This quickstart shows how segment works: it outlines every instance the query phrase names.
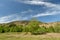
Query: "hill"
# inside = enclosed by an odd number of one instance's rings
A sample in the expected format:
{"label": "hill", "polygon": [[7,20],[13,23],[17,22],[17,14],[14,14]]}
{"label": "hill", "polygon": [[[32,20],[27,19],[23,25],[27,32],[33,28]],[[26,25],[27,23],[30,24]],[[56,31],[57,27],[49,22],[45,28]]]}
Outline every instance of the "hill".
{"label": "hill", "polygon": [[32,20],[28,21],[15,21],[8,23],[0,24],[0,33],[9,32],[26,32],[26,33],[30,32],[30,33],[35,35],[40,34],[44,34],[53,32],[54,33],[60,33],[60,22],[58,22],[46,23],[35,20]]}
{"label": "hill", "polygon": [[[18,26],[21,25],[28,25],[26,24],[30,23],[30,21],[25,20],[23,21],[15,21],[8,23],[4,23],[0,24],[1,25],[7,25],[14,24]],[[59,25],[60,25],[60,22],[56,22],[46,23],[39,21],[39,26],[51,27],[52,26],[53,27]]]}

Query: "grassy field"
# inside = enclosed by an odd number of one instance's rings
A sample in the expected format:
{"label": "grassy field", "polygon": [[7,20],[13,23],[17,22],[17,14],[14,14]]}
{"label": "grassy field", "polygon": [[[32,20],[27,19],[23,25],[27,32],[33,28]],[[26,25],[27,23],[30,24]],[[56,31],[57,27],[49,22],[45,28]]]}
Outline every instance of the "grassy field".
{"label": "grassy field", "polygon": [[22,33],[0,33],[0,40],[60,40],[60,33],[49,33],[42,35],[31,35],[29,32],[28,34]]}

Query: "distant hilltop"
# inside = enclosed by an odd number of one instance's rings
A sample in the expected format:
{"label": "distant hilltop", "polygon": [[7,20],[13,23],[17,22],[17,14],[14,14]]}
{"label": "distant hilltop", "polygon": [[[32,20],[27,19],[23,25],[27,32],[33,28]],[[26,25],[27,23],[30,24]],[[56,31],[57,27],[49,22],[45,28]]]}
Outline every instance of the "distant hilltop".
{"label": "distant hilltop", "polygon": [[[0,24],[1,25],[8,25],[12,24],[19,25],[26,25],[31,21],[25,21],[27,20],[23,21],[15,21],[7,23],[4,23]],[[60,25],[60,22],[54,22],[48,23],[40,22],[39,20],[39,26],[51,27],[52,26],[53,27],[59,25]]]}

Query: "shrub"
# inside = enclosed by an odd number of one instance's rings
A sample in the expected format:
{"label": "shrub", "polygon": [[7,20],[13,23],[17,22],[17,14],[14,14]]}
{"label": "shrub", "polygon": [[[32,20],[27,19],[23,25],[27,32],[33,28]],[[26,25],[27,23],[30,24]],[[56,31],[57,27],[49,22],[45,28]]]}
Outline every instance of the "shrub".
{"label": "shrub", "polygon": [[56,33],[60,33],[60,26],[56,26],[55,28],[54,26],[54,32]]}
{"label": "shrub", "polygon": [[0,33],[2,33],[3,29],[1,25],[0,28]]}
{"label": "shrub", "polygon": [[54,27],[50,26],[52,27],[50,27],[46,29],[48,33],[49,32],[50,33],[51,32],[55,32]]}
{"label": "shrub", "polygon": [[9,30],[9,27],[3,27],[3,32],[9,32],[10,28]]}
{"label": "shrub", "polygon": [[46,34],[46,29],[43,27],[38,28],[37,30],[35,30],[32,32],[31,33],[35,35],[44,34]]}
{"label": "shrub", "polygon": [[23,26],[21,25],[16,27],[17,32],[22,32],[23,30]]}

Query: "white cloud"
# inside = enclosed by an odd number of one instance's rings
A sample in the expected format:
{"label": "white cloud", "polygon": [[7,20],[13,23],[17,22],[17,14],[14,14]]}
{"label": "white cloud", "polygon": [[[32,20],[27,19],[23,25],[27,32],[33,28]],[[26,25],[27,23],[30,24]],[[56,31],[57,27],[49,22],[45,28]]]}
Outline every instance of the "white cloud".
{"label": "white cloud", "polygon": [[29,9],[26,11],[20,12],[24,14],[31,12],[33,12],[33,10]]}
{"label": "white cloud", "polygon": [[30,9],[29,10],[20,12],[21,13],[17,13],[5,16],[1,17],[0,18],[0,23],[7,23],[13,21],[22,20],[26,20],[30,17],[24,16],[28,14],[26,13],[30,13],[34,11]]}
{"label": "white cloud", "polygon": [[12,18],[13,15],[9,15],[9,16],[0,17],[0,23],[5,23],[10,21],[6,21],[10,19],[8,18]]}
{"label": "white cloud", "polygon": [[60,12],[55,11],[49,12],[50,11],[43,13],[39,13],[31,17],[38,17],[47,16],[52,15],[56,15],[60,14]]}
{"label": "white cloud", "polygon": [[[47,9],[48,11],[41,13],[39,13],[35,15],[33,15],[29,17],[25,16],[24,18],[25,13],[27,16],[26,12],[27,13],[33,12],[32,13],[35,11],[29,9],[29,10],[21,12],[19,12],[23,15],[19,15],[15,14],[2,17],[0,17],[0,23],[5,23],[18,20],[26,20],[33,17],[39,17],[51,15],[58,15],[59,14],[60,16],[60,5],[47,2],[43,2],[42,0],[31,0],[33,1],[27,0],[24,1],[20,0],[22,1],[19,0],[18,2],[21,2],[26,4],[37,5],[44,5],[46,7],[50,8],[50,10]],[[17,1],[17,0],[16,0],[16,1]]]}
{"label": "white cloud", "polygon": [[29,18],[27,17],[22,17],[16,14],[13,14],[11,15],[0,17],[0,23],[6,23],[14,21],[23,20],[27,20]]}
{"label": "white cloud", "polygon": [[[51,10],[48,11],[53,14],[54,13],[57,14],[58,12],[60,12],[60,5],[59,4],[54,4],[49,2],[44,2],[44,0],[23,0],[23,1],[20,1],[20,0],[15,0],[19,2],[21,2],[26,4],[30,4],[30,5],[43,5]],[[45,14],[46,12],[44,13],[46,16],[47,14]],[[49,12],[47,11],[47,13]],[[55,13],[56,10],[56,13]],[[48,9],[47,10],[48,10]]]}
{"label": "white cloud", "polygon": [[21,2],[26,4],[37,5],[43,5],[47,7],[57,7],[55,6],[60,7],[59,5],[47,2],[44,2],[44,0],[17,0],[15,1]]}
{"label": "white cloud", "polygon": [[47,7],[53,7],[58,5],[56,5],[51,3],[40,1],[24,1],[24,3],[28,4],[39,5],[43,5]]}
{"label": "white cloud", "polygon": [[60,5],[59,4],[55,4],[48,2],[44,2],[40,0],[36,1],[38,0],[31,0],[33,1],[27,0],[29,1],[26,0],[21,2],[24,2],[22,3],[33,5],[43,5],[51,10],[46,9],[48,10],[48,11],[41,13],[37,13],[39,14],[32,16],[35,17],[45,16],[52,15],[58,15],[59,14],[60,16]]}

